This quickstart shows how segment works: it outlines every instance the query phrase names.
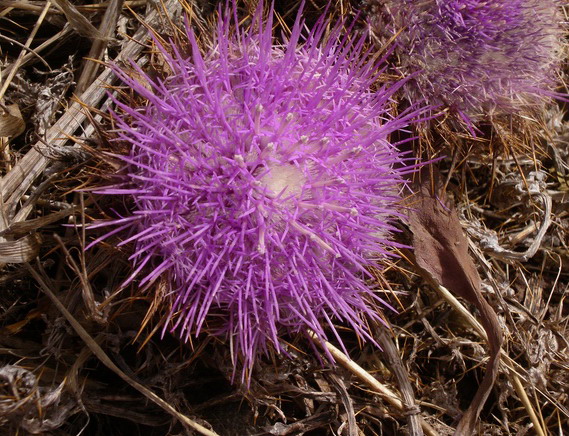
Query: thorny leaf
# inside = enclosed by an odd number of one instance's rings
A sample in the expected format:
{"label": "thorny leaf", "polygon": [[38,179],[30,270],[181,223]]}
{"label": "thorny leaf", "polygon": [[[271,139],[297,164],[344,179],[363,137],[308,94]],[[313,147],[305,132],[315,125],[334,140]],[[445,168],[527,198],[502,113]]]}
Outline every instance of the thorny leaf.
{"label": "thorny leaf", "polygon": [[12,104],[4,107],[5,110],[0,110],[0,137],[10,137],[12,138],[17,136],[24,132],[25,128],[25,123],[20,112],[19,108],[17,104]]}
{"label": "thorny leaf", "polygon": [[499,358],[503,337],[497,317],[492,307],[486,302],[481,293],[481,279],[468,252],[468,241],[464,234],[455,209],[451,206],[445,204],[445,195],[436,179],[429,176],[428,171],[424,170],[416,175],[414,190],[415,194],[410,200],[409,223],[413,236],[413,244],[417,265],[424,270],[438,283],[475,306],[479,310],[482,324],[487,334],[490,352],[486,373],[471,404],[462,417],[455,431],[455,435],[459,436],[472,434],[479,414],[492,388],[498,372]]}

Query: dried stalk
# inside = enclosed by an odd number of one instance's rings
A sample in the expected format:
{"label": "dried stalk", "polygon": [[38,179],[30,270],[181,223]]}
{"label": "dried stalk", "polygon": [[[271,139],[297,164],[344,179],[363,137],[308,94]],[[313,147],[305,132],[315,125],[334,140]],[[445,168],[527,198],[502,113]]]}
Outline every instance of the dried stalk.
{"label": "dried stalk", "polygon": [[[114,82],[115,78],[114,73],[107,67],[90,86],[81,97],[81,101],[74,102],[52,127],[47,131],[45,139],[38,141],[22,159],[15,164],[14,168],[0,180],[0,197],[4,202],[4,209],[9,210],[13,204],[17,203],[48,165],[50,161],[49,152],[51,148],[64,146],[85,120],[84,106],[97,106],[106,95],[105,86]],[[145,47],[143,43],[148,35],[147,27],[143,24],[117,58],[118,62],[136,58]],[[151,11],[145,20],[147,26],[156,26],[161,17],[161,11]],[[181,7],[176,0],[169,0],[162,5],[168,14],[173,14]]]}
{"label": "dried stalk", "polygon": [[[308,330],[307,333],[319,345],[327,350],[335,360],[347,369],[377,393],[385,400],[399,411],[406,412],[405,405],[398,394],[382,384],[370,374],[347,356],[340,350],[330,343],[318,337],[315,332]],[[420,423],[424,433],[430,436],[438,436],[438,433],[420,416]]]}
{"label": "dried stalk", "polygon": [[117,366],[113,362],[99,345],[67,309],[56,296],[45,282],[39,273],[28,263],[24,265],[40,286],[43,291],[67,320],[79,336],[86,344],[94,355],[106,366],[127,383],[161,408],[176,418],[182,423],[190,427],[205,436],[220,436],[215,432],[201,425],[179,412],[166,401],[144,386],[131,378],[127,375]]}

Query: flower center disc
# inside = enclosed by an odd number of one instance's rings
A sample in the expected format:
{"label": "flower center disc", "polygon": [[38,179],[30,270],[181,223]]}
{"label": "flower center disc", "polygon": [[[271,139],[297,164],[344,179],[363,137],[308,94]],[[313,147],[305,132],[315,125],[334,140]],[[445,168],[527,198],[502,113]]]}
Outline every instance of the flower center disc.
{"label": "flower center disc", "polygon": [[299,197],[302,191],[302,188],[306,181],[306,179],[302,171],[298,168],[292,165],[272,166],[269,172],[262,176],[260,180],[261,184],[269,190],[273,194],[277,196],[284,194],[285,198],[294,196]]}

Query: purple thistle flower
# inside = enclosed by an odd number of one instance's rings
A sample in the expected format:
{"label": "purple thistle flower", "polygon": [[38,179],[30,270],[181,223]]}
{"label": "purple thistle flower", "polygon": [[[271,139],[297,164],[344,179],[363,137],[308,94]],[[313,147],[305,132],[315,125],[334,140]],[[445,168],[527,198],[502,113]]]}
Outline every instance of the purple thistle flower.
{"label": "purple thistle flower", "polygon": [[404,89],[408,101],[425,101],[433,105],[442,104],[452,109],[468,123],[490,118],[495,115],[516,113],[519,109],[542,104],[544,97],[555,95],[551,90],[557,82],[562,60],[564,30],[559,0],[372,0],[370,19],[373,29],[384,43],[397,34],[395,51],[398,57],[398,66],[405,75],[419,71]]}
{"label": "purple thistle flower", "polygon": [[404,174],[415,169],[389,140],[390,134],[418,118],[424,111],[412,109],[396,117],[389,116],[390,97],[402,83],[372,93],[369,88],[377,81],[378,62],[371,62],[362,49],[364,38],[356,42],[338,38],[342,27],[338,25],[326,42],[321,42],[327,24],[321,21],[307,37],[301,37],[302,22],[298,17],[286,44],[274,44],[271,18],[264,24],[260,7],[251,29],[230,29],[231,18],[220,18],[213,45],[202,54],[192,31],[188,30],[189,58],[175,45],[171,51],[156,43],[171,75],[164,79],[152,79],[138,68],[145,85],[116,68],[118,76],[149,103],[144,107],[134,109],[114,99],[122,114],[113,114],[120,129],[119,139],[131,145],[130,155],[120,157],[125,163],[123,182],[100,191],[105,194],[133,197],[133,214],[110,222],[117,227],[106,236],[127,230],[129,237],[120,244],[134,243],[135,251],[130,257],[139,286],[146,289],[160,277],[166,277],[171,311],[166,326],[185,339],[204,330],[228,340],[234,358],[242,358],[244,380],[258,353],[267,351],[269,344],[282,353],[279,334],[311,330],[326,339],[325,326],[341,341],[332,323],[343,320],[365,339],[372,340],[367,327],[368,319],[381,321],[376,305],[387,304],[363,282],[372,275],[366,269],[390,254],[392,220],[401,216],[398,203]]}

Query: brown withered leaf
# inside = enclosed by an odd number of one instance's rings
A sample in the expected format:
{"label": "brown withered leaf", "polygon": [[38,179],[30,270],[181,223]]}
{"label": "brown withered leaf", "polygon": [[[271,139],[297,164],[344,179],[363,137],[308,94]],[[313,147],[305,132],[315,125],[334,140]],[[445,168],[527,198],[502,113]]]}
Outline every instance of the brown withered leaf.
{"label": "brown withered leaf", "polygon": [[19,108],[17,104],[10,104],[12,105],[4,106],[5,110],[0,109],[0,137],[8,137],[12,138],[17,136],[24,132],[25,128],[25,123],[21,114]]}
{"label": "brown withered leaf", "polygon": [[417,265],[429,274],[431,279],[475,306],[480,313],[482,324],[487,334],[490,356],[485,375],[472,402],[462,417],[454,433],[457,436],[469,435],[473,433],[475,424],[481,410],[488,397],[498,373],[499,358],[503,338],[497,315],[481,294],[481,279],[468,252],[468,244],[454,206],[445,204],[445,195],[438,181],[437,174],[429,174],[429,170],[425,169],[416,174],[413,186],[415,194],[409,200],[409,224],[413,237],[414,253]]}

